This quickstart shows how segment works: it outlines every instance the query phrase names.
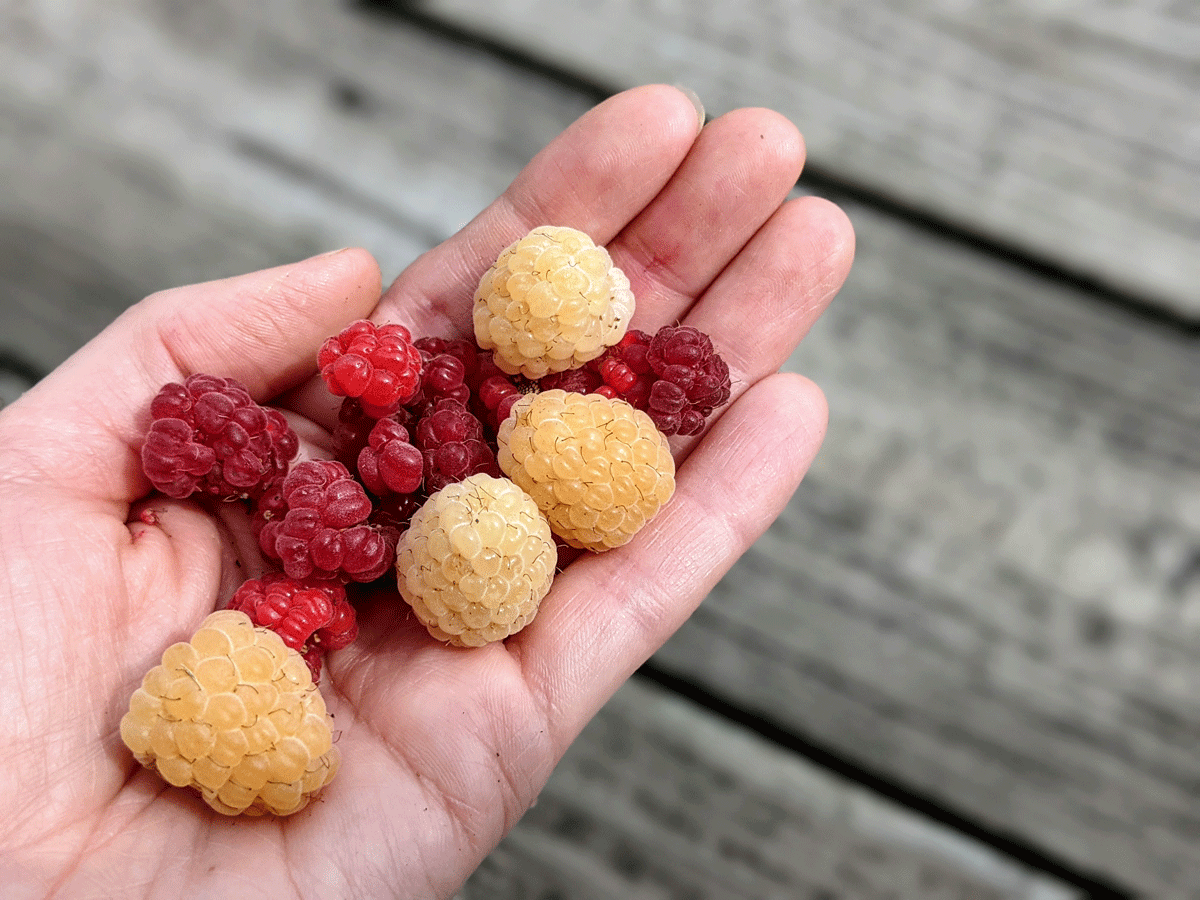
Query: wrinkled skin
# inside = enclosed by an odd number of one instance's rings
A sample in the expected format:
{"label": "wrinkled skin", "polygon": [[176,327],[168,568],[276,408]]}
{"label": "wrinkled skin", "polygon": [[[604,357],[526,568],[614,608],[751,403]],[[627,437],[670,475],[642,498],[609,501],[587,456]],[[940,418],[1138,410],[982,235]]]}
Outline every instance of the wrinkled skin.
{"label": "wrinkled skin", "polygon": [[[620,94],[590,111],[539,154],[499,199],[454,237],[416,260],[381,296],[380,271],[367,252],[352,249],[237,278],[168,290],[138,304],[0,415],[0,603],[10,636],[0,679],[0,855],[8,896],[243,896],[247,879],[271,897],[450,896],[529,806],[575,735],[629,674],[665,641],[784,506],[817,451],[826,423],[825,399],[806,378],[776,372],[846,278],[854,250],[851,226],[837,207],[816,198],[786,199],[803,165],[803,142],[793,126],[771,111],[733,111],[698,129],[697,112],[683,92],[653,85]],[[320,341],[360,316],[407,325],[415,335],[470,336],[470,299],[478,277],[506,245],[542,223],[572,225],[608,245],[639,298],[634,326],[650,331],[680,321],[707,331],[731,366],[735,394],[700,436],[671,440],[679,466],[677,493],[661,514],[625,548],[575,560],[558,576],[535,622],[505,643],[465,652],[432,642],[394,592],[380,591],[361,611],[362,636],[351,647],[331,654],[322,684],[336,721],[343,770],[315,804],[291,818],[224,819],[187,791],[169,788],[134,763],[117,732],[129,696],[166,646],[187,636],[256,566],[243,516],[214,516],[198,503],[155,499],[138,465],[149,400],[161,385],[199,371],[238,378],[260,400],[286,409],[310,456],[326,453],[336,405],[313,374]]]}

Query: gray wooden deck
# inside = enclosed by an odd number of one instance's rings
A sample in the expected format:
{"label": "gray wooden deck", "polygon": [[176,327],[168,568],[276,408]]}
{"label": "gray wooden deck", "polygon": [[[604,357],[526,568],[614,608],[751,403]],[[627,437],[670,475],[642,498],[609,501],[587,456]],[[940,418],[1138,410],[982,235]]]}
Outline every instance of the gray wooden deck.
{"label": "gray wooden deck", "polygon": [[832,424],[818,462],[782,517],[654,660],[609,703],[566,756],[538,803],[463,888],[462,899],[491,898],[1200,898],[1200,7],[1192,3],[888,3],[460,0],[360,4],[19,0],[0,12],[0,404],[64,358],[126,306],[156,288],[232,274],[355,243],[373,251],[388,277],[471,218],[560,129],[607,92],[650,80],[686,83],[714,114],[751,103],[781,109],[805,132],[811,163],[800,187],[842,202],[859,234],[855,270],[833,307],[788,364],[826,388]]}

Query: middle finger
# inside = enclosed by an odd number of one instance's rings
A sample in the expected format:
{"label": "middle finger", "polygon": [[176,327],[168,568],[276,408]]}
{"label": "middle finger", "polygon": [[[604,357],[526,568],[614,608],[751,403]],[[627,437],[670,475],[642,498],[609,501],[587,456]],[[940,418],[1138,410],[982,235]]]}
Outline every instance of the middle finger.
{"label": "middle finger", "polygon": [[792,123],[772,110],[749,108],[728,113],[706,124],[685,159],[663,190],[608,246],[615,262],[629,278],[636,299],[635,326],[651,333],[661,325],[676,322],[782,203],[798,178],[806,155],[803,140]]}

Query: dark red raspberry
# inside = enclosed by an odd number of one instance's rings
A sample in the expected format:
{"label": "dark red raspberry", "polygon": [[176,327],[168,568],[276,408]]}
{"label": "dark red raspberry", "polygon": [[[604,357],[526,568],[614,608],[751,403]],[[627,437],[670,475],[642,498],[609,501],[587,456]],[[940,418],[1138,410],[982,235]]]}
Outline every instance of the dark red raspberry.
{"label": "dark red raspberry", "polygon": [[656,333],[649,346],[647,360],[659,380],[651,389],[647,410],[664,434],[697,434],[703,429],[704,421],[713,410],[728,401],[731,393],[731,382],[728,366],[715,350],[708,336],[692,326],[665,326]]}
{"label": "dark red raspberry", "polygon": [[319,578],[345,579],[362,582],[373,581],[387,571],[394,558],[394,542],[368,522],[373,507],[363,488],[339,461],[306,461],[297,464],[284,480],[281,491],[288,508],[282,519],[274,518],[263,525],[259,537],[260,546],[268,556],[279,560],[286,574],[296,579]]}
{"label": "dark red raspberry", "polygon": [[468,372],[468,383],[474,395],[478,394],[481,384],[486,381],[496,376],[523,380],[523,376],[509,376],[496,365],[493,352],[489,350],[483,350],[476,348],[476,363],[474,369]]}
{"label": "dark red raspberry", "polygon": [[558,389],[576,393],[586,394],[596,392],[603,383],[601,375],[590,367],[585,367],[548,374],[537,381],[537,390],[545,390]]}
{"label": "dark red raspberry", "polygon": [[332,460],[309,460],[297,464],[284,479],[281,490],[289,511],[306,508],[320,510],[324,522],[333,527],[347,527],[366,520],[371,510],[371,501],[343,464]]}
{"label": "dark red raspberry", "polygon": [[426,492],[432,493],[451,483],[460,481],[470,475],[483,472],[500,477],[495,451],[486,442],[481,422],[463,405],[453,400],[445,399],[439,401],[433,412],[421,419],[416,428],[416,441],[424,456],[424,475]]}
{"label": "dark red raspberry", "polygon": [[431,359],[437,356],[445,354],[453,356],[463,364],[466,384],[471,385],[477,376],[479,364],[479,349],[472,341],[464,339],[447,339],[432,337],[424,337],[414,341],[414,345],[420,350],[424,359]]}
{"label": "dark red raspberry", "polygon": [[414,513],[420,508],[427,497],[424,491],[407,494],[391,494],[380,499],[376,504],[370,519],[371,524],[379,527],[390,534],[394,541],[407,528]]}
{"label": "dark red raspberry", "polygon": [[484,419],[492,429],[498,429],[499,425],[507,416],[512,406],[525,392],[520,382],[526,381],[519,376],[511,376],[501,373],[489,377],[480,384],[478,391],[479,405],[483,407]]}
{"label": "dark red raspberry", "polygon": [[357,635],[356,615],[346,596],[345,588],[337,582],[308,583],[279,573],[270,573],[259,578],[247,581],[236,591],[228,607],[247,614],[255,625],[268,628],[279,634],[285,644],[303,655],[312,673],[314,682],[319,680],[323,653],[348,646]]}
{"label": "dark red raspberry", "polygon": [[732,389],[727,364],[715,351],[709,338],[692,326],[664,326],[652,337],[646,333],[630,329],[622,340],[586,366],[603,382],[592,391],[622,399],[639,409],[646,411],[664,434],[698,434],[713,410],[728,401]]}
{"label": "dark red raspberry", "polygon": [[143,469],[154,487],[168,496],[180,499],[198,491],[226,499],[246,499],[260,494],[269,483],[283,476],[298,449],[298,439],[281,413],[258,405],[240,383],[231,379],[197,373],[182,383],[167,383],[150,403],[152,421],[141,451]]}
{"label": "dark red raspberry", "polygon": [[261,532],[268,522],[281,519],[286,515],[287,505],[282,489],[284,479],[281,477],[272,482],[254,501],[251,517],[251,523],[252,531],[256,539],[261,539]]}
{"label": "dark red raspberry", "polygon": [[471,397],[471,389],[466,382],[467,370],[460,356],[449,353],[441,353],[425,357],[420,388],[416,396],[406,402],[405,407],[417,418],[427,415],[441,399],[452,399],[465,406],[469,404]]}
{"label": "dark red raspberry", "polygon": [[360,452],[357,462],[357,470],[362,483],[378,498],[392,493],[410,494],[418,490],[422,484],[424,463],[421,451],[410,443],[408,430],[394,418],[389,417],[377,421],[368,435],[368,442]]}
{"label": "dark red raspberry", "polygon": [[422,360],[407,328],[395,324],[377,326],[365,319],[353,323],[337,335],[326,340],[318,352],[318,367],[331,392],[339,396],[358,398],[364,410],[377,418],[390,414],[416,394],[420,384]]}
{"label": "dark red raspberry", "polygon": [[338,421],[332,433],[334,446],[335,458],[352,470],[356,467],[358,455],[367,444],[369,433],[378,419],[365,413],[357,399],[346,397],[339,406]]}
{"label": "dark red raspberry", "polygon": [[[338,422],[333,431],[335,458],[353,472],[357,468],[360,452],[368,445],[370,432],[381,418],[369,415],[364,411],[359,401],[353,398],[345,398],[339,409]],[[389,418],[408,428],[415,424],[415,419],[405,406],[383,418]]]}

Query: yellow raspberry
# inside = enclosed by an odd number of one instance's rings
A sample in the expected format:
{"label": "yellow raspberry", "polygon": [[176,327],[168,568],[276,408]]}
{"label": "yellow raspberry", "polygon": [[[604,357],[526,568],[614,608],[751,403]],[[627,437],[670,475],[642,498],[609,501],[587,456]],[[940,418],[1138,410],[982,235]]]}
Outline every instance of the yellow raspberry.
{"label": "yellow raspberry", "polygon": [[526,395],[516,402],[498,432],[498,462],[501,470],[532,497],[549,521],[553,532],[572,547],[600,551],[623,545],[654,516],[673,494],[675,469],[668,443],[647,414],[622,400],[555,390]]}
{"label": "yellow raspberry", "polygon": [[537,379],[549,373],[579,367],[619,341],[625,333],[634,310],[634,300],[628,277],[614,265],[606,249],[595,245],[588,235],[572,228],[542,225],[504,250],[482,278],[475,293],[473,319],[477,343],[485,350],[492,350],[496,365],[505,372]]}
{"label": "yellow raspberry", "polygon": [[208,616],[190,640],[171,645],[131,697],[129,709],[120,722],[120,735],[137,760],[174,786],[195,788],[211,808],[223,814],[286,815],[299,811],[336,775],[340,757],[332,742],[332,721],[303,657],[271,630],[254,626],[246,613],[223,609]]}
{"label": "yellow raspberry", "polygon": [[506,638],[531,622],[551,584],[558,555],[548,523],[531,498],[510,480],[481,473],[448,485],[432,495],[413,516],[397,547],[397,578],[399,591],[432,636],[460,647],[475,647]]}

